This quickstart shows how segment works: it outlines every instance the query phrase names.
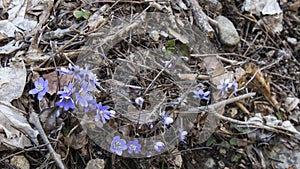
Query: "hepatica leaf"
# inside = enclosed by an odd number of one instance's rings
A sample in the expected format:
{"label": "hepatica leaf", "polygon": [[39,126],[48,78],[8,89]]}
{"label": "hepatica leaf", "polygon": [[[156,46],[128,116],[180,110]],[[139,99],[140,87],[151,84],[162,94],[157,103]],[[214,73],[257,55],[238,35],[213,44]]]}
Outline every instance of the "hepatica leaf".
{"label": "hepatica leaf", "polygon": [[80,10],[82,11],[74,11],[73,14],[75,18],[76,16],[76,19],[85,18],[83,19],[88,19],[90,17],[91,13],[89,11],[82,9]]}
{"label": "hepatica leaf", "polygon": [[76,19],[80,19],[83,15],[83,12],[81,11],[74,11],[73,14]]}

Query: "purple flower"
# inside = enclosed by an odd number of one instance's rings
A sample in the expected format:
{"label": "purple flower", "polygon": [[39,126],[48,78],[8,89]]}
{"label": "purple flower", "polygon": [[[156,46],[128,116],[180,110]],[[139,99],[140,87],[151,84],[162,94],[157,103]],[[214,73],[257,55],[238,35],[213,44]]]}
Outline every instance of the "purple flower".
{"label": "purple flower", "polygon": [[115,153],[120,156],[122,155],[122,151],[126,150],[127,148],[126,142],[125,140],[120,138],[120,136],[115,136],[112,141],[111,143],[110,150],[111,152]]}
{"label": "purple flower", "polygon": [[88,88],[85,82],[82,86],[78,93],[75,93],[76,101],[77,104],[79,102],[80,105],[84,107],[87,107],[88,105],[88,101],[93,99],[93,98],[88,92],[92,90]]}
{"label": "purple flower", "polygon": [[160,152],[165,148],[165,144],[163,142],[159,141],[154,144],[154,149],[158,152]]}
{"label": "purple flower", "polygon": [[29,93],[30,94],[37,94],[38,92],[38,100],[41,101],[43,97],[49,89],[48,86],[48,80],[44,80],[41,76],[39,79],[39,81],[34,82],[35,88],[30,90]]}
{"label": "purple flower", "polygon": [[128,153],[131,153],[129,154],[133,153],[137,153],[141,152],[141,145],[139,144],[137,139],[133,140],[135,141],[129,141],[127,144],[128,149]]}
{"label": "purple flower", "polygon": [[210,91],[206,91],[205,93],[202,89],[197,90],[199,91],[196,90],[192,92],[194,93],[193,97],[198,99],[201,100],[205,100],[209,101],[209,99]]}
{"label": "purple flower", "polygon": [[223,79],[219,81],[221,82],[220,83],[217,87],[217,89],[221,90],[221,95],[223,96],[225,92],[228,93],[228,89],[230,84],[229,81],[229,79],[224,79],[226,80]]}
{"label": "purple flower", "polygon": [[167,124],[168,125],[174,122],[175,121],[171,118],[173,117],[169,117],[171,116],[167,114],[163,116],[163,122],[164,130],[168,129],[167,128]]}
{"label": "purple flower", "polygon": [[180,130],[180,140],[185,143],[186,143],[186,136],[188,133],[188,132],[181,129]]}
{"label": "purple flower", "polygon": [[229,83],[228,88],[233,90],[235,96],[236,95],[238,94],[236,93],[238,89],[238,83],[235,81],[231,82],[233,83]]}
{"label": "purple flower", "polygon": [[135,103],[140,106],[141,109],[144,101],[144,99],[142,97],[138,97],[135,99]]}
{"label": "purple flower", "polygon": [[73,109],[75,108],[75,106],[74,102],[72,98],[68,96],[62,97],[61,95],[59,102],[58,100],[57,105],[61,108],[62,108],[66,111],[70,109],[70,108]]}
{"label": "purple flower", "polygon": [[97,106],[98,106],[97,112],[95,117],[95,121],[97,121],[101,118],[104,125],[106,122],[106,120],[109,120],[113,118],[115,114],[115,113],[116,112],[112,111],[107,110],[111,107],[107,106],[102,106],[102,104],[100,101]]}
{"label": "purple flower", "polygon": [[62,75],[69,74],[73,74],[73,72],[70,68],[72,67],[70,63],[68,68],[62,67],[60,69],[56,68],[55,70],[57,71]]}
{"label": "purple flower", "polygon": [[69,66],[69,70],[73,72],[74,74],[74,78],[77,80],[82,81],[83,79],[83,72],[82,74],[83,69],[77,65],[74,66],[70,65]]}
{"label": "purple flower", "polygon": [[88,111],[97,109],[97,104],[95,99],[90,100],[88,101],[88,105],[89,106],[85,107],[85,112],[89,112]]}
{"label": "purple flower", "polygon": [[97,82],[97,76],[90,70],[89,69],[87,65],[85,68],[85,69],[78,67],[80,66],[75,65],[75,66],[70,68],[72,71],[73,69],[74,74],[74,78],[80,81],[84,81],[89,83],[93,87],[100,86],[100,84],[101,83]]}
{"label": "purple flower", "polygon": [[62,95],[61,96],[61,97],[65,97],[69,96],[73,93],[75,89],[73,88],[73,84],[71,83],[69,83],[68,86],[64,86],[64,90],[62,91],[58,91],[58,94]]}

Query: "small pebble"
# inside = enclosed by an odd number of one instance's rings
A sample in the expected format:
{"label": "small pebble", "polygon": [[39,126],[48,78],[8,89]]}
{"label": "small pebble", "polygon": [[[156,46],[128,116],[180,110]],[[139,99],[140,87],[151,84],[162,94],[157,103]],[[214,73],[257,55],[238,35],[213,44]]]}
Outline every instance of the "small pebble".
{"label": "small pebble", "polygon": [[297,39],[296,38],[288,37],[287,36],[287,40],[290,44],[295,45],[297,45]]}
{"label": "small pebble", "polygon": [[240,38],[237,31],[236,30],[235,26],[233,24],[230,20],[223,16],[219,16],[215,18],[218,24],[218,35],[221,43],[225,45],[232,46],[234,46],[238,44],[240,40]]}

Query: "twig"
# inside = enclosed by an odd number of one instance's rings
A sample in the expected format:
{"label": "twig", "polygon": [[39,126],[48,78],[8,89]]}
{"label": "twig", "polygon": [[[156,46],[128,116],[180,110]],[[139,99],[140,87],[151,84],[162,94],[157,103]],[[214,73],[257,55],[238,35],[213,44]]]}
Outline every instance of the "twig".
{"label": "twig", "polygon": [[[209,112],[211,113],[218,118],[222,120],[228,121],[236,124],[243,125],[246,127],[266,129],[266,130],[278,133],[284,134],[297,139],[298,140],[300,140],[300,138],[291,134],[289,134],[291,133],[295,134],[299,134],[299,132],[295,132],[290,130],[285,129],[281,127],[265,125],[261,123],[257,122],[247,121],[242,121],[230,118],[231,117],[227,117],[220,114],[215,111],[213,112]],[[286,132],[290,132],[290,133],[288,133]],[[281,130],[286,130],[284,131]]]}
{"label": "twig", "polygon": [[49,151],[52,156],[53,159],[56,163],[59,169],[65,169],[65,167],[61,159],[61,156],[57,153],[55,151],[49,141],[43,129],[38,116],[39,115],[34,112],[33,111],[30,115],[30,120],[29,118],[30,123],[32,123],[36,128],[38,130],[41,137],[45,144],[46,144]]}
{"label": "twig", "polygon": [[196,0],[190,0],[190,2],[192,5],[193,13],[195,21],[198,26],[199,27],[207,33],[210,38],[212,38],[214,35],[214,30],[211,26],[208,21],[209,20],[207,16],[203,11],[199,4]]}
{"label": "twig", "polygon": [[249,93],[242,95],[232,98],[218,102],[211,105],[199,107],[200,110],[204,110],[206,109],[210,112],[215,112],[220,109],[219,108],[228,104],[234,103],[243,99],[255,96],[256,93]]}

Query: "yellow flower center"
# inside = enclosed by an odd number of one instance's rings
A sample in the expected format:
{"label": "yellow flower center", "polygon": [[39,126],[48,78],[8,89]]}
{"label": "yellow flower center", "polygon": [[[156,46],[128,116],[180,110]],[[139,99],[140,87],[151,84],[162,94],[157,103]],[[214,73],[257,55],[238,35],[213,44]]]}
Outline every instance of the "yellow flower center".
{"label": "yellow flower center", "polygon": [[117,142],[114,144],[115,148],[119,148],[120,147],[120,143],[118,142]]}
{"label": "yellow flower center", "polygon": [[39,86],[39,90],[42,91],[43,90],[43,86]]}
{"label": "yellow flower center", "polygon": [[102,111],[100,111],[99,114],[101,115],[105,112]]}
{"label": "yellow flower center", "polygon": [[137,149],[136,148],[136,146],[132,144],[131,143],[130,148],[133,150]]}

